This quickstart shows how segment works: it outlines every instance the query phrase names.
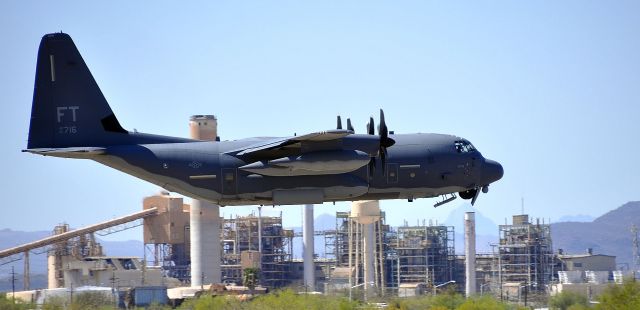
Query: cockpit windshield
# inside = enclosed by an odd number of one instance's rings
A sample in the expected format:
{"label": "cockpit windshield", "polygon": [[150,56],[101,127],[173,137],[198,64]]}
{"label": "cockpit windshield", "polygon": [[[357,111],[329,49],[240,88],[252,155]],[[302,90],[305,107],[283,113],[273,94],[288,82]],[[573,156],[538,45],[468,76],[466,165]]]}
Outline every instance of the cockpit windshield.
{"label": "cockpit windshield", "polygon": [[463,140],[459,140],[454,142],[455,148],[458,153],[465,153],[472,152],[476,151],[476,149],[469,141]]}

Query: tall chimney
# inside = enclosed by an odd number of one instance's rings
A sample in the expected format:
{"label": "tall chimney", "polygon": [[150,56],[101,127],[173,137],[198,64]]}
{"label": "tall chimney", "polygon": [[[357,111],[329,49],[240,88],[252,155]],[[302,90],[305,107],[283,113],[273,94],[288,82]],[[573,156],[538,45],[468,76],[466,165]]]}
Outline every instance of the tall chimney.
{"label": "tall chimney", "polygon": [[469,297],[473,296],[476,292],[476,250],[475,243],[476,239],[475,232],[475,212],[466,212],[464,217],[465,237],[465,275],[466,283],[465,288],[466,296]]}
{"label": "tall chimney", "polygon": [[314,257],[314,212],[312,203],[304,206],[303,223],[303,252],[304,284],[306,290],[315,291],[315,280]]}

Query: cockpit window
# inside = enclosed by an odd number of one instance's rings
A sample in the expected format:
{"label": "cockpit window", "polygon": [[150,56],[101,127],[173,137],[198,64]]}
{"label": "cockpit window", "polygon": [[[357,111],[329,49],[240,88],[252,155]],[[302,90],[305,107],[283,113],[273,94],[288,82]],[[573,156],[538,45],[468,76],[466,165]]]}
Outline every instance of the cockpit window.
{"label": "cockpit window", "polygon": [[458,153],[466,153],[476,151],[475,147],[468,141],[464,140],[459,140],[454,142],[455,148]]}

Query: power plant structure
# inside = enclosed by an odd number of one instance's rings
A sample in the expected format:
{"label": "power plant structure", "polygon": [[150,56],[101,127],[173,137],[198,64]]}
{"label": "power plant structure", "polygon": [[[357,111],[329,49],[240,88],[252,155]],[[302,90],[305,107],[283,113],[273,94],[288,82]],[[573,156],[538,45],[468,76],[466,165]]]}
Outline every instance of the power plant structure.
{"label": "power plant structure", "polygon": [[[550,224],[539,220],[532,222],[526,214],[514,215],[512,224],[498,226],[499,239],[492,253],[475,254],[475,213],[465,213],[465,255],[455,256],[455,227],[422,220],[413,225],[389,226],[377,200],[352,203],[350,212],[335,212],[335,228],[314,232],[312,206],[303,206],[303,215],[307,216],[301,233],[284,227],[282,213],[277,216],[262,216],[261,208],[251,214],[201,219],[199,231],[207,231],[205,239],[217,241],[217,268],[221,271],[217,283],[201,269],[194,275],[194,253],[211,263],[215,255],[204,254],[203,248],[194,251],[193,205],[185,204],[183,198],[162,192],[143,199],[142,211],[72,231],[67,224],[56,226],[52,236],[20,246],[0,251],[0,259],[22,254],[25,261],[25,289],[28,289],[28,253],[48,253],[48,286],[52,291],[87,285],[111,287],[114,291],[163,287],[170,299],[192,297],[198,290],[210,290],[213,284],[237,288],[245,284],[244,272],[250,268],[259,272],[256,284],[262,293],[267,288],[296,287],[302,290],[344,295],[365,300],[374,296],[409,296],[438,293],[441,287],[451,285],[468,296],[479,294],[491,294],[504,300],[521,302],[568,290],[574,290],[588,294],[599,294],[611,277],[619,284],[623,276],[615,270],[615,256],[591,253],[574,255],[553,252]],[[143,225],[144,258],[106,256],[94,233],[102,234],[128,228],[127,223]],[[324,257],[314,255],[313,240],[309,236],[324,237]],[[294,258],[294,239],[305,236],[303,259]],[[26,290],[23,295],[34,300],[38,294]],[[177,289],[184,289],[186,293],[170,293]],[[212,238],[211,231],[218,231]]]}
{"label": "power plant structure", "polygon": [[[329,276],[328,287],[324,291],[339,291],[374,282],[374,291],[384,294],[396,294],[400,287],[408,285],[414,287],[424,286],[424,289],[431,289],[437,285],[453,281],[455,268],[455,235],[453,226],[427,224],[423,219],[422,225],[411,226],[405,225],[394,229],[385,223],[385,213],[380,211],[378,216],[368,210],[362,211],[352,207],[352,212],[336,212],[336,229],[322,232],[325,240],[325,252],[334,265]],[[355,219],[361,215],[370,217],[372,230]],[[370,247],[364,239],[371,239]],[[363,238],[363,235],[368,236],[374,235],[373,238]],[[372,258],[365,263],[365,258]],[[364,249],[372,249],[373,253]],[[369,271],[365,271],[368,265]]]}
{"label": "power plant structure", "polygon": [[259,284],[266,287],[275,288],[286,286],[291,282],[288,276],[289,266],[292,260],[293,230],[284,229],[282,223],[282,216],[258,216],[253,214],[246,216],[238,216],[223,220],[224,225],[222,231],[222,282],[242,285],[242,271],[247,268],[258,268],[260,272]]}
{"label": "power plant structure", "polygon": [[[165,192],[154,196],[146,197],[143,201],[143,209],[156,208],[157,215],[144,220],[144,239],[148,265],[162,268],[167,275],[178,279],[193,286],[201,286],[214,283],[242,284],[242,270],[246,268],[259,268],[261,272],[260,284],[273,288],[282,287],[289,283],[286,271],[291,260],[293,231],[283,228],[281,216],[258,216],[254,214],[229,218],[218,218],[218,238],[210,237],[218,242],[218,255],[220,259],[216,262],[220,269],[220,279],[217,283],[199,273],[200,278],[197,285],[191,282],[194,277],[192,266],[193,264],[191,255],[193,246],[190,242],[191,231],[190,222],[192,210],[188,204],[184,204],[182,197],[174,197]],[[204,256],[210,262],[212,257]]]}
{"label": "power plant structure", "polygon": [[554,267],[555,263],[550,230],[550,224],[546,224],[537,219],[535,223],[531,223],[527,214],[513,216],[512,225],[499,225],[499,243],[494,246],[498,249],[493,258],[496,279],[492,283],[497,286],[502,298],[509,296],[519,296],[527,292],[544,292],[554,277]]}
{"label": "power plant structure", "polygon": [[397,227],[397,231],[389,241],[391,254],[390,259],[391,272],[389,274],[389,282],[391,287],[399,287],[404,284],[415,283],[424,283],[428,289],[454,280],[455,262],[455,232],[453,226],[437,225],[425,225],[424,220],[422,225]]}
{"label": "power plant structure", "polygon": [[190,266],[191,262],[190,255],[190,206],[184,203],[182,197],[170,196],[168,192],[160,192],[159,194],[143,198],[143,210],[153,209],[157,211],[156,216],[146,218],[143,223],[143,241],[145,248],[145,260],[147,265],[161,268],[165,272],[166,276],[176,278],[185,283],[190,283],[191,277]]}

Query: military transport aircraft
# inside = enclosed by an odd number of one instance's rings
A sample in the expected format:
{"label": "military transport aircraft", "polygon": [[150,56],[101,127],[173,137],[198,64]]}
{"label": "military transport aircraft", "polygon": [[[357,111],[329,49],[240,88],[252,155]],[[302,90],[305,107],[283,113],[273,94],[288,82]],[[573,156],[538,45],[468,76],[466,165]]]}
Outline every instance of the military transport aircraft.
{"label": "military transport aircraft", "polygon": [[374,132],[374,121],[371,117],[365,134],[356,134],[349,119],[345,130],[338,116],[337,129],[281,138],[261,137],[215,142],[130,132],[121,126],[69,35],[62,33],[44,35],[40,44],[38,55],[27,152],[48,156],[90,159],[175,192],[194,198],[207,200],[218,205],[268,205],[317,204],[325,202],[364,200],[405,199],[411,201],[416,198],[444,196],[437,206],[455,199],[458,192],[462,199],[471,199],[473,205],[480,191],[487,193],[489,184],[503,177],[503,168],[499,163],[485,158],[468,140],[457,136],[438,134],[395,134],[388,129],[381,109],[377,136]]}

